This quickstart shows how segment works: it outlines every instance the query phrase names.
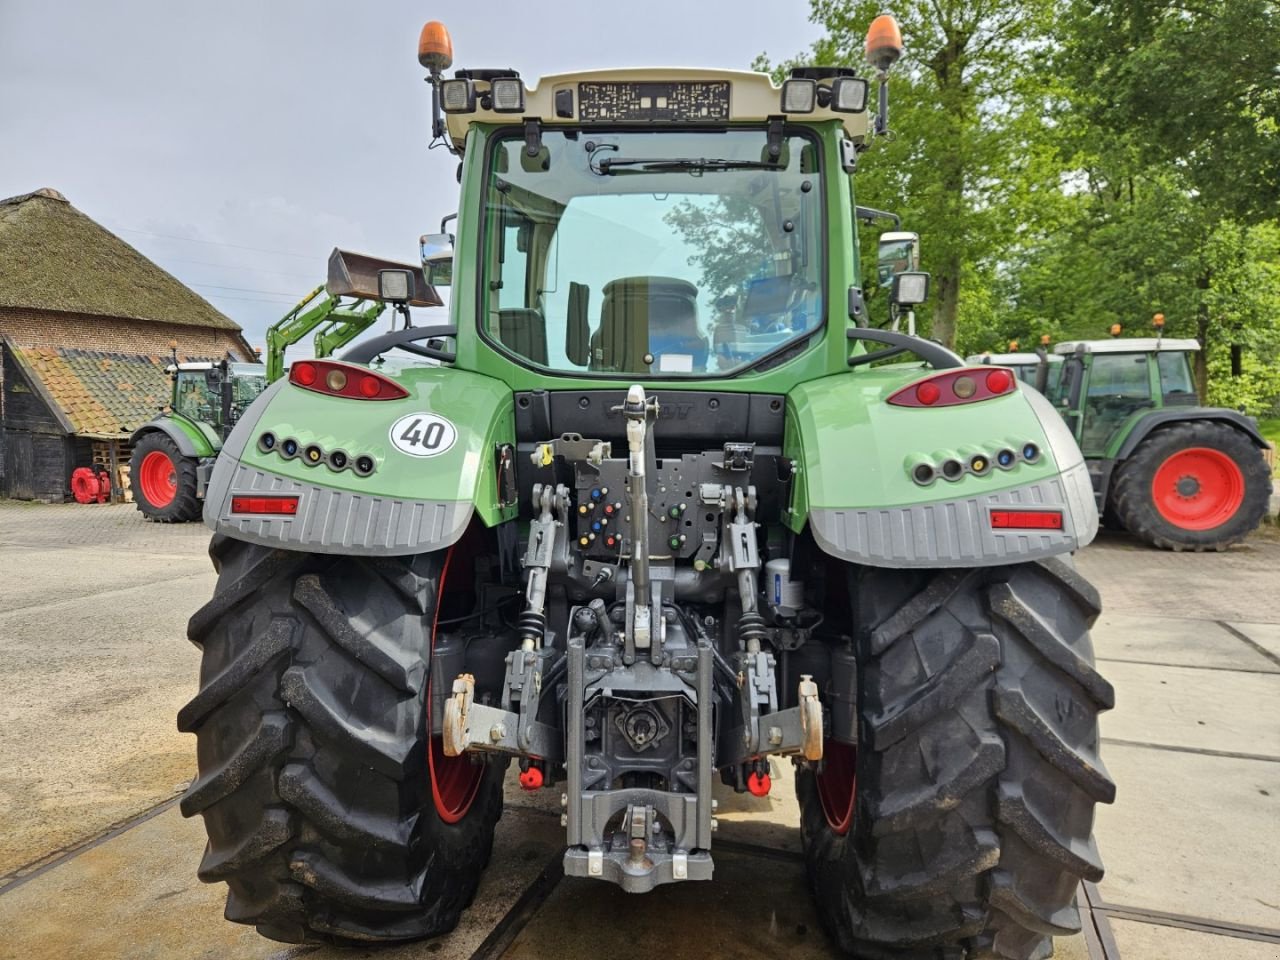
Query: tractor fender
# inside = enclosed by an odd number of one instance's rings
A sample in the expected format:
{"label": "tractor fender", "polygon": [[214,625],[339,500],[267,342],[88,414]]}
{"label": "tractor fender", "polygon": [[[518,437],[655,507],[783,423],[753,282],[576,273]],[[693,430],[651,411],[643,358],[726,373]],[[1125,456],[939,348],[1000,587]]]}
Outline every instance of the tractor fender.
{"label": "tractor fender", "polygon": [[215,455],[217,451],[202,432],[193,425],[169,414],[165,414],[142,425],[130,436],[130,444],[136,444],[146,433],[157,432],[165,434],[175,443],[183,456],[196,459]]}
{"label": "tractor fender", "polygon": [[1126,459],[1146,437],[1155,430],[1165,425],[1190,420],[1211,420],[1221,422],[1240,430],[1258,446],[1265,449],[1269,445],[1260,432],[1255,419],[1230,409],[1197,407],[1170,407],[1151,411],[1142,416],[1134,425],[1119,447],[1109,459],[1120,461]]}
{"label": "tractor fender", "polygon": [[[1087,467],[1074,438],[1048,400],[1029,387],[976,403],[924,409],[890,405],[886,398],[921,373],[888,370],[857,376],[841,375],[799,385],[788,394],[786,454],[796,465],[791,505],[784,519],[798,533],[807,524],[819,549],[844,561],[881,567],[966,567],[1011,564],[1075,551],[1096,536],[1098,517]],[[937,474],[928,484],[915,481],[912,470],[923,461],[939,465],[949,460],[961,461],[967,468],[953,480]],[[1044,512],[1060,517],[1060,528],[1007,528],[1006,516],[1019,511]],[[1003,470],[991,460],[1003,450],[1019,451],[1015,463]],[[988,458],[985,470],[967,469],[975,456]],[[1030,444],[1038,451],[1030,461],[1020,454]]]}
{"label": "tractor fender", "polygon": [[[490,527],[515,517],[515,502],[501,503],[498,479],[501,462],[510,466],[514,440],[514,405],[510,387],[487,376],[452,368],[414,365],[398,371],[382,370],[410,393],[401,399],[375,401],[331,396],[291,384],[287,379],[274,382],[245,412],[227,439],[213,469],[205,499],[204,520],[216,532],[265,546],[318,553],[370,556],[401,556],[443,549],[459,539],[475,514]],[[298,497],[296,515],[253,515],[235,508],[251,497]],[[367,476],[355,472],[358,458],[370,457],[376,467]],[[297,444],[297,454],[285,455],[286,440]],[[306,455],[313,448],[323,453],[314,463]],[[332,453],[342,452],[342,466],[335,466]]]}

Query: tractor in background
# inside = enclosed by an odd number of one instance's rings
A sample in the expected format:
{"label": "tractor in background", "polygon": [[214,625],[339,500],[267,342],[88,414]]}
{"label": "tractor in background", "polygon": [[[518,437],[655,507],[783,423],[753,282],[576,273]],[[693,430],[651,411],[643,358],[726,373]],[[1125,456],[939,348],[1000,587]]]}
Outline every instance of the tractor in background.
{"label": "tractor in background", "polygon": [[134,501],[142,515],[156,522],[183,522],[197,519],[215,459],[244,410],[271,384],[285,375],[285,350],[315,330],[314,356],[326,358],[368,329],[385,310],[388,302],[378,297],[378,277],[382,270],[410,271],[413,287],[406,300],[397,304],[407,317],[407,306],[442,306],[442,299],[423,279],[421,269],[335,248],[329,257],[327,282],[315,288],[267,331],[265,363],[243,363],[227,358],[217,362],[178,362],[176,341],[171,343],[172,358],[167,370],[174,384],[169,408],[133,433],[130,469]]}
{"label": "tractor in background", "polygon": [[1202,406],[1196,390],[1190,359],[1201,348],[1197,340],[1163,338],[1163,316],[1156,315],[1157,337],[1120,338],[1118,325],[1112,329],[1113,339],[1063,342],[1041,361],[1041,377],[1060,371],[1045,391],[1084,451],[1097,506],[1105,521],[1123,528],[1153,546],[1176,551],[1222,550],[1244,539],[1266,516],[1272,486],[1271,473],[1262,453],[1268,447],[1254,419],[1232,410]]}

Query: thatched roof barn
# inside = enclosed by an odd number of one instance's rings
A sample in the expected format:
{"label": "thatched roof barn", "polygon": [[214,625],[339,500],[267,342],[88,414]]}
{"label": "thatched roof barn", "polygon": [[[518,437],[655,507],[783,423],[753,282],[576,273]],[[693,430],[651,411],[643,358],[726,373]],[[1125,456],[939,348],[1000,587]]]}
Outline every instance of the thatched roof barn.
{"label": "thatched roof barn", "polygon": [[0,496],[61,501],[68,495],[71,470],[106,456],[123,463],[129,434],[168,401],[168,380],[163,371],[174,340],[181,360],[254,359],[238,324],[163,269],[69,203],[60,192],[48,188],[0,201]]}

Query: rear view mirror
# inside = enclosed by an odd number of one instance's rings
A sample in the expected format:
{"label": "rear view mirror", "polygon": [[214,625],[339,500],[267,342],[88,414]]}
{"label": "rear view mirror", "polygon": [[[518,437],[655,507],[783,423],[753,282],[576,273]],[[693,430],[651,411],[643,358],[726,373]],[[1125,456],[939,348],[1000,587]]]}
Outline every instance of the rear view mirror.
{"label": "rear view mirror", "polygon": [[424,235],[420,238],[421,254],[424,273],[428,284],[435,287],[451,285],[453,253],[453,235],[446,233]]}
{"label": "rear view mirror", "polygon": [[919,235],[913,232],[901,231],[888,231],[880,235],[878,244],[877,259],[877,279],[880,287],[887,288],[892,286],[894,277],[900,273],[918,271],[920,260],[920,244]]}
{"label": "rear view mirror", "polygon": [[914,306],[924,303],[928,297],[930,274],[922,272],[902,272],[896,274],[893,279],[891,291],[891,302],[901,306]]}

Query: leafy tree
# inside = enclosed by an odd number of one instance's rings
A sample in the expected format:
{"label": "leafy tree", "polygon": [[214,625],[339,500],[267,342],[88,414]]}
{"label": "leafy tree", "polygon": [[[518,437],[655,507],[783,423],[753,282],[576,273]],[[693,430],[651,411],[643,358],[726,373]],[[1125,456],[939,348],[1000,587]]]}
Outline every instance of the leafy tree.
{"label": "leafy tree", "polygon": [[[1279,261],[1265,225],[1273,227],[1280,198],[1280,17],[1272,0],[1071,0],[1065,5],[1060,42],[1051,60],[1066,82],[1056,130],[1080,216],[1064,234],[1047,236],[1049,264],[1027,260],[1017,283],[1020,311],[1043,311],[1050,303],[1072,328],[1091,321],[1095,329],[1114,321],[1128,325],[1158,309],[1170,319],[1170,332],[1199,338],[1204,348],[1195,367],[1201,396],[1230,396],[1227,383],[1209,389],[1210,370],[1226,369],[1217,354],[1233,345],[1254,349],[1262,360],[1275,358],[1274,325],[1279,306],[1270,279]],[[1075,275],[1056,266],[1055,259],[1076,265]]]}
{"label": "leafy tree", "polygon": [[[933,275],[931,336],[949,345],[955,344],[963,304],[988,302],[987,290],[1005,250],[1018,234],[1019,212],[1046,185],[1035,182],[1046,173],[1037,141],[1047,80],[1033,69],[1042,55],[1051,22],[1052,0],[968,2],[964,0],[927,0],[896,8],[907,49],[891,80],[892,125],[899,135],[880,139],[862,159],[855,183],[861,201],[899,211],[908,227],[922,234],[922,262]],[[878,0],[811,0],[811,17],[828,31],[804,61],[847,65],[861,63],[863,34],[872,19],[882,11]],[[967,296],[965,286],[972,286],[977,296]]]}

